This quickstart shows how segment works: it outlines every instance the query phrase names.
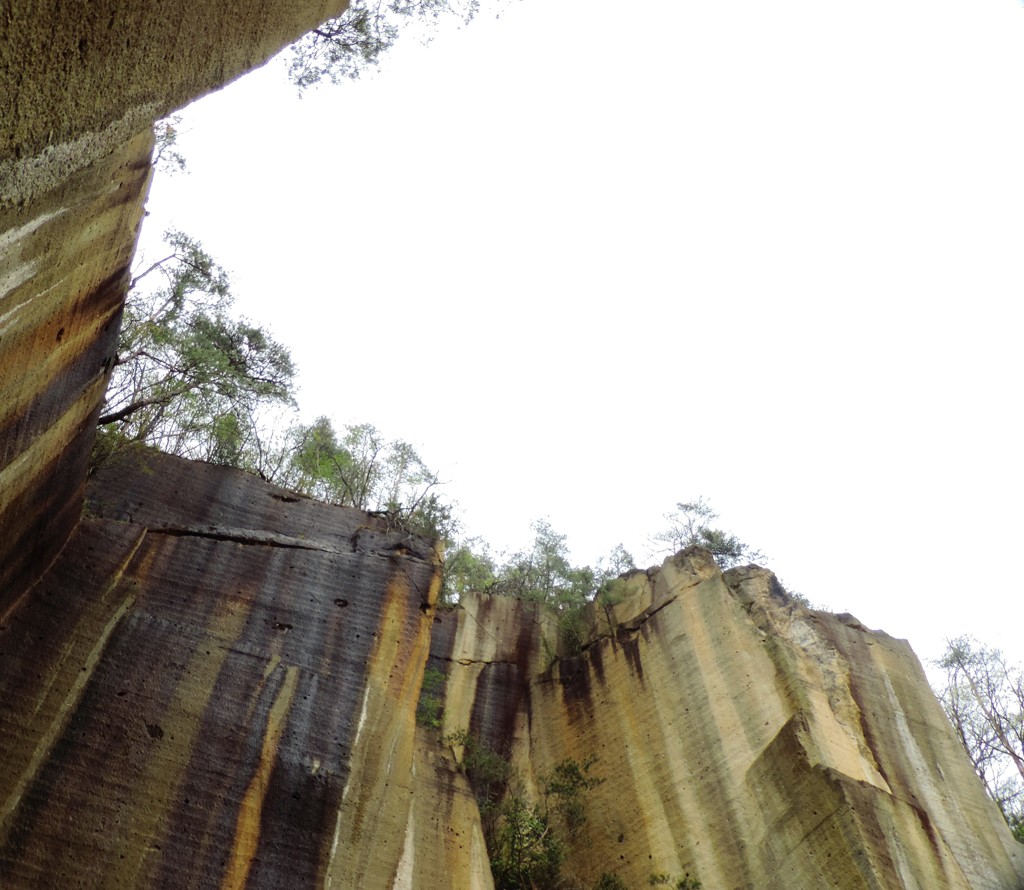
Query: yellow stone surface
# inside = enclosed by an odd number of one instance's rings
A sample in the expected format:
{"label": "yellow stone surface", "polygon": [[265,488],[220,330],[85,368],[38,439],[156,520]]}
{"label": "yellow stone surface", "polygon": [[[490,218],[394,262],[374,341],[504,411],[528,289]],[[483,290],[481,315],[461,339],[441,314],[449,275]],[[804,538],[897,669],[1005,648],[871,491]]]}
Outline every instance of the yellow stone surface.
{"label": "yellow stone surface", "polygon": [[545,635],[551,624],[530,608],[471,596],[457,618],[444,723],[451,727],[481,726],[477,699],[488,694],[490,665],[511,637],[529,641],[527,687],[519,697],[509,739],[513,758],[536,796],[543,776],[564,758],[599,758],[591,771],[605,780],[587,796],[587,823],[570,847],[565,872],[589,886],[604,872],[618,873],[630,887],[644,886],[652,873],[692,874],[709,890],[740,888],[1020,888],[1024,879],[1024,847],[1012,839],[994,804],[987,799],[929,686],[918,661],[906,643],[866,629],[851,617],[810,611],[786,600],[770,573],[756,568],[734,569],[723,576],[706,552],[692,550],[667,560],[659,570],[630,575],[627,595],[610,617],[596,611],[589,617],[592,636],[580,657],[551,659]]}
{"label": "yellow stone surface", "polygon": [[[687,552],[627,579],[622,603],[588,615],[589,638],[580,656],[559,651],[556,616],[539,605],[469,595],[456,611],[435,617],[437,560],[410,556],[367,519],[302,505],[260,513],[268,492],[220,468],[179,468],[130,485],[133,511],[144,485],[164,483],[146,520],[124,523],[119,513],[80,522],[87,458],[110,364],[149,179],[153,120],[247,71],[345,4],[339,0],[96,0],[80,4],[9,0],[0,18],[0,653],[0,886],[399,888],[493,890],[478,808],[443,734],[414,724],[427,655],[446,669],[444,732],[470,728],[510,756],[534,796],[556,762],[597,756],[594,772],[605,781],[590,793],[583,833],[569,845],[565,872],[586,887],[606,871],[638,889],[654,872],[696,875],[706,890],[856,888],[1021,890],[1024,857],[973,772],[908,645],[844,617],[812,612],[787,602],[768,573],[753,568],[720,573],[706,553]],[[215,491],[249,492],[211,526],[206,486]]]}

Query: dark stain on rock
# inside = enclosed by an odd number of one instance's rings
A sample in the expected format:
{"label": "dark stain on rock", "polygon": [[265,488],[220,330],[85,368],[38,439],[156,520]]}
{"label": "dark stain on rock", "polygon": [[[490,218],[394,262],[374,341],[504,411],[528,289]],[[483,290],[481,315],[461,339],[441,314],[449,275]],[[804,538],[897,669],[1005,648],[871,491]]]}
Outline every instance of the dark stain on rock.
{"label": "dark stain on rock", "polygon": [[[49,384],[28,400],[18,400],[19,409],[16,413],[0,418],[0,469],[4,468],[46,430],[59,420],[97,379],[104,359],[116,351],[116,337],[120,326],[112,325],[110,331],[101,331],[78,352],[69,352],[66,363],[50,377]],[[119,304],[128,280],[128,268],[119,269],[74,307],[75,315],[98,317],[112,313],[120,314]],[[14,343],[5,353],[5,362],[10,361],[12,367],[27,363],[35,342],[29,341],[23,344]]]}
{"label": "dark stain on rock", "polygon": [[526,688],[523,675],[516,665],[505,662],[498,662],[485,666],[478,679],[470,719],[470,733],[480,739],[502,756],[508,756],[516,717],[522,703]]}
{"label": "dark stain on rock", "polygon": [[603,686],[606,682],[605,677],[603,645],[604,639],[599,639],[586,648],[586,653],[594,669],[595,674],[599,683]]}
{"label": "dark stain on rock", "polygon": [[67,541],[80,518],[86,472],[95,432],[95,413],[84,422],[71,440],[37,475],[40,484],[28,488],[8,504],[7,509],[0,512],[0,529],[5,530],[0,547],[0,613],[37,579],[41,570],[50,564],[59,548]]}
{"label": "dark stain on rock", "polygon": [[[241,819],[256,820],[256,850],[246,887],[319,886],[344,788],[373,645],[388,596],[408,596],[402,637],[411,640],[423,624],[414,587],[429,588],[434,564],[391,560],[388,534],[369,528],[365,542],[382,545],[365,555],[275,547],[247,547],[203,536],[146,533],[146,527],[94,518],[85,525],[91,537],[66,550],[43,591],[55,594],[30,600],[4,652],[5,671],[0,673],[0,734],[11,706],[25,709],[12,684],[34,697],[41,683],[36,635],[44,631],[54,654],[63,653],[62,640],[75,635],[80,613],[105,590],[116,562],[117,542],[144,539],[110,606],[132,602],[88,678],[82,697],[23,797],[0,855],[0,885],[25,886],[23,875],[34,874],[46,886],[114,886],[131,866],[121,859],[127,848],[145,857],[147,886],[216,886],[227,865]],[[157,455],[146,468],[96,474],[91,500],[105,513],[130,503],[137,517],[176,516],[183,501],[200,503],[209,520],[241,529],[266,528],[279,506],[256,477]],[[304,524],[285,531],[328,533],[366,518],[359,512],[304,502],[288,510]],[[277,700],[288,701],[276,719],[272,744],[267,741],[272,710]],[[396,570],[411,580],[391,594]],[[259,809],[241,814],[248,793]],[[266,786],[252,784],[260,770],[267,775]],[[99,588],[83,585],[85,571]],[[145,719],[134,710],[145,702]]]}
{"label": "dark stain on rock", "polygon": [[585,656],[577,656],[560,659],[557,666],[557,676],[561,691],[563,702],[571,716],[580,716],[581,711],[588,715],[593,714],[594,706],[591,691],[590,670],[589,659]]}
{"label": "dark stain on rock", "polygon": [[617,636],[623,653],[626,658],[632,673],[643,683],[644,679],[643,667],[639,647],[639,641],[635,635],[622,630],[620,630]]}

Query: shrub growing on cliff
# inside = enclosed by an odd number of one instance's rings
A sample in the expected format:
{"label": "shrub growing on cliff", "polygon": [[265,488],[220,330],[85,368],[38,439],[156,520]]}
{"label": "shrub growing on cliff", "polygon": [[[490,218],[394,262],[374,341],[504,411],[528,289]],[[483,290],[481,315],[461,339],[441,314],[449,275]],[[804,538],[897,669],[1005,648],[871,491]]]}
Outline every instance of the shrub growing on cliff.
{"label": "shrub growing on cliff", "polygon": [[675,511],[665,515],[670,524],[668,528],[654,536],[653,541],[672,553],[694,545],[702,547],[711,552],[719,566],[724,569],[743,563],[756,562],[765,558],[763,553],[752,548],[730,533],[710,526],[719,516],[702,497],[695,501],[678,503]]}
{"label": "shrub growing on cliff", "polygon": [[442,15],[451,14],[469,23],[479,9],[479,0],[353,0],[342,15],[328,20],[302,38],[291,47],[289,74],[292,80],[301,90],[325,80],[334,83],[356,78],[367,69],[378,65],[381,56],[393,46],[402,30],[419,23],[421,33]]}
{"label": "shrub growing on cliff", "polygon": [[[134,277],[124,311],[119,345],[99,422],[105,433],[107,450],[116,442],[140,442],[177,455],[239,466],[257,434],[258,414],[266,409],[293,405],[294,369],[289,351],[261,327],[230,315],[231,298],[227,274],[195,240],[180,232],[168,231],[165,236],[169,253]],[[162,286],[148,289],[142,283],[153,274],[162,277]]]}
{"label": "shrub growing on cliff", "polygon": [[422,682],[420,698],[417,706],[416,719],[418,724],[435,729],[442,728],[443,708],[443,693],[446,677],[444,672],[436,668],[426,668]]}
{"label": "shrub growing on cliff", "polygon": [[521,787],[514,787],[501,804],[497,828],[488,844],[489,857],[496,890],[542,890],[555,887],[563,857],[562,846],[552,830],[548,818],[539,805],[530,801]]}
{"label": "shrub growing on cliff", "polygon": [[559,762],[548,776],[542,777],[542,785],[545,797],[545,809],[557,814],[562,820],[569,836],[575,836],[586,821],[584,794],[600,785],[604,780],[591,775],[590,772],[597,759],[593,754],[581,763],[573,759],[566,759]]}
{"label": "shrub growing on cliff", "polygon": [[496,890],[552,890],[559,886],[559,872],[564,852],[563,844],[552,822],[552,815],[561,816],[565,826],[564,837],[571,838],[585,821],[582,795],[603,781],[588,774],[596,758],[590,756],[582,764],[570,759],[560,761],[549,776],[541,780],[545,795],[544,802],[533,801],[527,794],[521,777],[508,761],[466,729],[446,736],[448,743],[462,748],[461,767],[469,779],[480,808],[482,826]]}

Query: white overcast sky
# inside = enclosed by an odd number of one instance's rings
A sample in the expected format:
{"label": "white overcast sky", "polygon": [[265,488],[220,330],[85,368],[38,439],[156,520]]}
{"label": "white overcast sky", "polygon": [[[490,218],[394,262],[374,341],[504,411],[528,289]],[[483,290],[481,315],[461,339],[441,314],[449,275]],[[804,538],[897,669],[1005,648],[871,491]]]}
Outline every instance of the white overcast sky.
{"label": "white overcast sky", "polygon": [[196,236],[232,273],[238,307],[290,346],[301,370],[300,402],[307,418],[329,413],[338,424],[371,421],[388,436],[409,440],[446,480],[468,527],[500,549],[525,545],[531,520],[543,517],[567,535],[576,561],[593,562],[620,541],[647,565],[650,537],[676,502],[705,495],[720,512],[722,525],[766,552],[782,581],[814,601],[910,640],[923,660],[940,655],[945,637],[969,632],[1023,660],[1021,582],[1016,572],[1022,538],[1021,334],[1024,245],[1024,9],[1014,0],[702,0],[622,4],[596,0],[524,0],[423,47],[396,49],[376,76],[296,97],[277,62],[188,108],[181,145],[192,172],[154,183],[148,238],[172,224]]}

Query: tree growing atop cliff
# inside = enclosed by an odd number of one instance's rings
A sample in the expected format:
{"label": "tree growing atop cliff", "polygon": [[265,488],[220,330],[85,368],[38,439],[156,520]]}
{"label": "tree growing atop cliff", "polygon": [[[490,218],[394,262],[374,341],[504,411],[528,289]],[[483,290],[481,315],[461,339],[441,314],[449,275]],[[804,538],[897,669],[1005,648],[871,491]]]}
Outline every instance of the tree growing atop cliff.
{"label": "tree growing atop cliff", "polygon": [[407,530],[440,538],[447,544],[453,538],[456,524],[451,506],[441,499],[436,489],[441,483],[438,475],[427,466],[412,445],[400,439],[388,440],[371,424],[347,425],[339,435],[329,418],[322,416],[312,424],[295,426],[289,433],[288,463],[276,481],[299,492],[324,501],[383,514]]}
{"label": "tree growing atop cliff", "polygon": [[428,39],[431,27],[442,15],[453,15],[468,23],[479,9],[479,0],[353,0],[341,16],[330,19],[303,37],[292,46],[288,75],[301,90],[325,80],[334,83],[357,78],[367,69],[378,65],[381,56],[393,46],[402,30],[418,26],[421,33]]}
{"label": "tree growing atop cliff", "polygon": [[[104,429],[100,448],[127,442],[144,443],[178,455],[244,467],[244,456],[252,453],[259,434],[259,413],[268,408],[293,406],[292,390],[295,371],[289,351],[263,328],[231,315],[232,298],[227,274],[195,239],[175,230],[165,233],[168,254],[133,277],[123,317],[119,346],[98,425]],[[159,276],[162,285],[149,289],[150,276]]]}
{"label": "tree growing atop cliff", "polygon": [[712,526],[719,516],[701,496],[695,501],[678,503],[675,511],[665,515],[670,524],[668,528],[654,536],[653,541],[668,552],[673,553],[690,546],[699,546],[711,552],[719,566],[724,569],[743,563],[757,562],[766,558],[761,551],[755,550],[732,534]]}
{"label": "tree growing atop cliff", "polygon": [[557,533],[547,520],[537,520],[531,525],[535,538],[529,550],[515,552],[501,565],[488,589],[489,593],[512,596],[528,601],[543,602],[556,607],[572,607],[585,603],[596,587],[595,574],[589,566],[573,566],[569,557],[566,535]]}
{"label": "tree growing atop cliff", "polygon": [[990,796],[996,801],[1016,838],[1024,843],[1024,675],[1019,667],[1009,664],[999,650],[989,648],[966,636],[947,641],[946,652],[937,664],[946,671],[946,685],[938,694],[956,733]]}

